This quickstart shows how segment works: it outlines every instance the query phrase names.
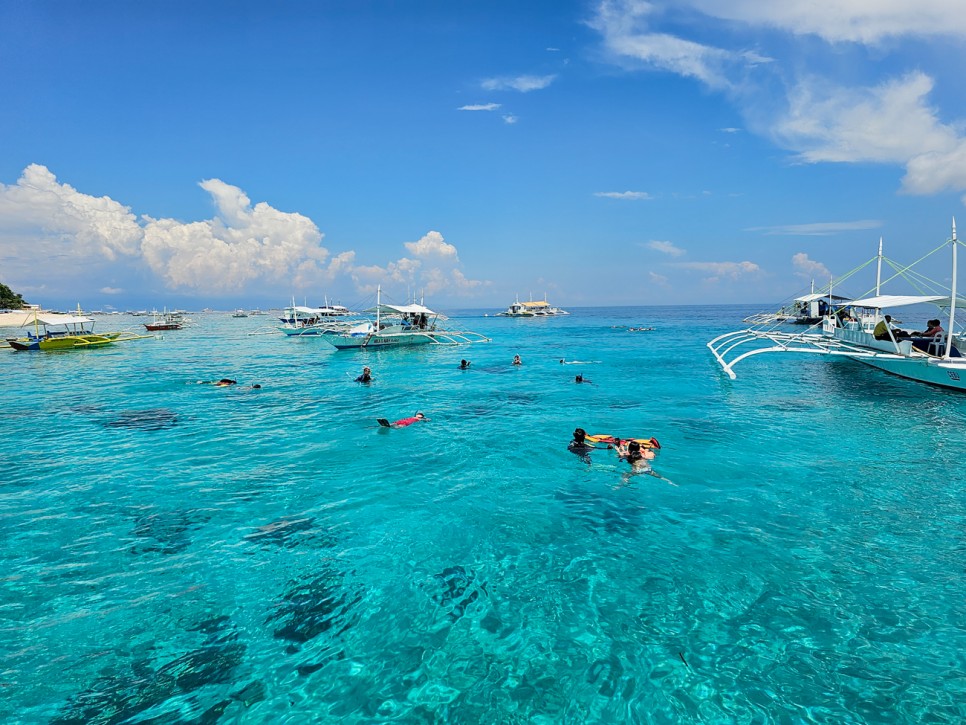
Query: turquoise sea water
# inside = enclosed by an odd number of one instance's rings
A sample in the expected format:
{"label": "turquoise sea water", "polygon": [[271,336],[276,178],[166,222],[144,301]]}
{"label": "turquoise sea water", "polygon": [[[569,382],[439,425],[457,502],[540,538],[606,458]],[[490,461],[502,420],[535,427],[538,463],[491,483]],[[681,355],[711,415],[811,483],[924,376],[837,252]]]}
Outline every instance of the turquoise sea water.
{"label": "turquoise sea water", "polygon": [[[247,335],[271,318],[196,315],[197,327],[105,349],[66,353],[0,353],[4,431],[0,441],[0,721],[7,723],[265,723],[269,722],[648,723],[958,723],[966,719],[966,499],[962,465],[966,396],[902,380],[846,360],[761,355],[738,366],[738,381],[726,380],[703,345],[756,309],[731,307],[577,309],[567,318],[518,320],[459,314],[454,322],[492,337],[486,345],[340,353],[322,340]],[[609,450],[594,451],[589,464],[565,448],[576,425],[594,432],[658,438],[663,446],[653,468],[671,482],[628,472]],[[432,420],[402,429],[380,429],[375,419],[408,417],[418,409]],[[239,389],[193,384],[227,376],[239,380]],[[363,364],[373,367],[373,385],[353,383]],[[654,332],[627,332],[627,326],[655,326]],[[578,372],[594,384],[574,384]]]}

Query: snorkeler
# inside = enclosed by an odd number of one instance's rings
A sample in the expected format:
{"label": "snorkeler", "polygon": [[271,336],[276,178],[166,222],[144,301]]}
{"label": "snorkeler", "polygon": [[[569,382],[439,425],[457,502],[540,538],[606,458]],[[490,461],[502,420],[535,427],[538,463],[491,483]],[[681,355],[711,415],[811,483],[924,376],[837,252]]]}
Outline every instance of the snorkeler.
{"label": "snorkeler", "polygon": [[578,455],[586,462],[590,463],[589,452],[598,448],[586,441],[586,433],[584,429],[577,427],[573,433],[573,438],[568,444],[568,450]]}
{"label": "snorkeler", "polygon": [[463,370],[465,370],[469,368],[471,364],[470,362],[465,359],[462,359],[459,368]]}
{"label": "snorkeler", "polygon": [[[197,381],[197,384],[204,384],[213,385],[216,387],[228,387],[237,385],[237,381],[233,379],[223,378],[216,381]],[[261,385],[256,383],[249,386],[243,386],[239,389],[261,389]]]}
{"label": "snorkeler", "polygon": [[400,419],[391,423],[387,419],[383,418],[377,419],[377,422],[383,427],[388,427],[397,428],[406,427],[413,424],[413,423],[430,420],[421,412],[416,412],[414,416]]}
{"label": "snorkeler", "polygon": [[520,355],[518,354],[514,356],[512,363],[514,365],[522,365],[522,361]]}
{"label": "snorkeler", "polygon": [[575,383],[588,383],[592,384],[592,381],[588,380],[583,377],[582,374],[578,374],[575,378]]}
{"label": "snorkeler", "polygon": [[361,374],[355,380],[355,382],[364,383],[370,383],[372,380],[371,374],[371,370],[367,365],[363,369]]}

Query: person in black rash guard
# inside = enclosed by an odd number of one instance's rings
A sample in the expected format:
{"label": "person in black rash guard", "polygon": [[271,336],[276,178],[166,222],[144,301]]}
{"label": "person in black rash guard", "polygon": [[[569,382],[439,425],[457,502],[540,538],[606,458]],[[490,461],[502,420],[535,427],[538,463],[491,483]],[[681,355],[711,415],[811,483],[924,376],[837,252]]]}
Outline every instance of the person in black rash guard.
{"label": "person in black rash guard", "polygon": [[586,433],[584,429],[577,427],[573,433],[573,438],[568,445],[568,450],[581,457],[586,462],[590,463],[589,452],[593,450],[597,447],[586,442]]}

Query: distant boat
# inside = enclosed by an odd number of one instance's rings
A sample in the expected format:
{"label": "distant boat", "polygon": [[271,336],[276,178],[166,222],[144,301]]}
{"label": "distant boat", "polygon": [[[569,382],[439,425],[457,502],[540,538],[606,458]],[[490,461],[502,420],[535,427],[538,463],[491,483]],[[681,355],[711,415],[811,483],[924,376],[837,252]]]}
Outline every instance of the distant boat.
{"label": "distant boat", "polygon": [[93,333],[94,320],[87,316],[44,313],[34,310],[27,313],[20,326],[33,325],[34,330],[23,337],[5,339],[15,351],[55,351],[85,349],[107,346],[116,342],[121,342],[147,337],[125,332]]}
{"label": "distant boat", "polygon": [[183,327],[185,321],[182,312],[167,312],[159,313],[155,311],[153,314],[153,319],[151,323],[143,323],[147,331],[160,331],[177,330]]}
{"label": "distant boat", "polygon": [[[911,380],[966,391],[966,358],[961,354],[962,324],[957,328],[956,311],[966,306],[966,299],[957,296],[957,252],[962,243],[957,240],[954,221],[951,238],[912,265],[893,265],[896,271],[892,279],[905,278],[909,286],[920,294],[882,294],[881,285],[883,254],[880,239],[878,255],[869,262],[877,261],[876,282],[872,296],[849,300],[845,306],[836,308],[830,303],[827,313],[820,321],[800,333],[787,332],[777,328],[774,321],[718,336],[707,344],[717,361],[730,378],[735,379],[734,365],[750,356],[771,352],[786,352],[845,357]],[[884,314],[885,310],[924,304],[934,304],[941,312],[935,320],[945,323],[945,328],[931,324],[925,333],[893,327]],[[952,253],[951,289],[931,280],[915,269],[916,265],[948,246]],[[935,294],[921,294],[926,288],[935,290]]]}
{"label": "distant boat", "polygon": [[550,316],[567,315],[570,313],[558,307],[550,305],[545,296],[545,300],[520,302],[518,298],[515,302],[508,307],[506,311],[497,314],[497,316],[514,317],[539,317]]}
{"label": "distant boat", "polygon": [[326,335],[324,339],[340,350],[389,347],[413,346],[427,344],[461,344],[488,341],[486,337],[477,333],[444,329],[439,325],[442,315],[420,304],[396,305],[381,303],[381,286],[377,291],[377,305],[367,312],[375,314],[375,319],[355,326],[343,333],[334,335]]}
{"label": "distant boat", "polygon": [[323,307],[316,308],[294,305],[294,299],[292,305],[284,309],[280,319],[284,324],[277,328],[284,334],[288,336],[317,336],[344,333],[353,323],[344,319],[353,314],[347,308],[337,305],[327,305]]}
{"label": "distant boat", "polygon": [[231,317],[236,318],[247,318],[248,314],[245,310],[241,309],[236,309],[231,315]]}

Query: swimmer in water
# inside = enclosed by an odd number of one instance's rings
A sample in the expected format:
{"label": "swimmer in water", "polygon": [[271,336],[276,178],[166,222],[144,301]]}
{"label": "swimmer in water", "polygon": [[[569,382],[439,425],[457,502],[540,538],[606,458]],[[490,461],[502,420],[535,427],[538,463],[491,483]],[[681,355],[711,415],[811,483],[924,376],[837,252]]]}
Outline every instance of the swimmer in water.
{"label": "swimmer in water", "polygon": [[414,416],[400,419],[391,423],[386,419],[377,419],[380,425],[384,427],[399,428],[406,427],[415,423],[430,420],[421,412],[416,412]]}

